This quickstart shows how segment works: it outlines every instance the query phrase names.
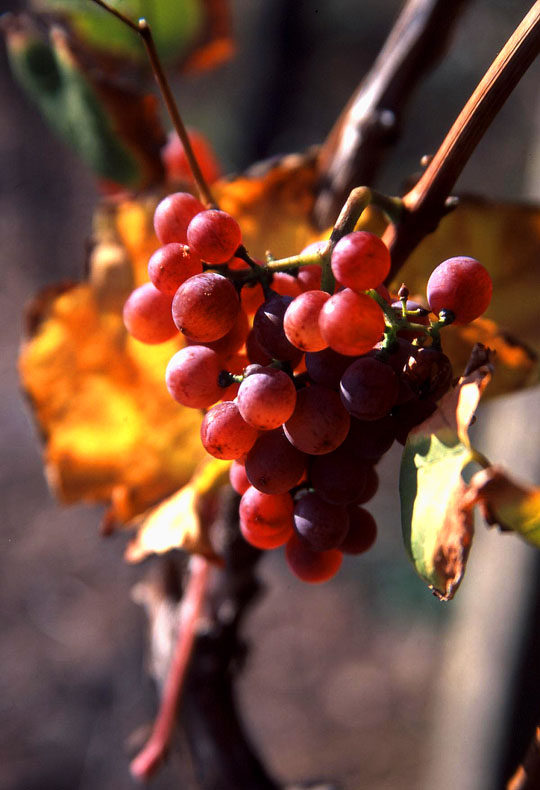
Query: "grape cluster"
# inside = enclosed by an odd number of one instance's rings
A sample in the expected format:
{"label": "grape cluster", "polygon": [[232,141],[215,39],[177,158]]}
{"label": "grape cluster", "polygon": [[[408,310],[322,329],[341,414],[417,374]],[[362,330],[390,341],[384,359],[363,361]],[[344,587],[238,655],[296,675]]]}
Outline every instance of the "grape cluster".
{"label": "grape cluster", "polygon": [[[343,236],[332,249],[326,241],[309,246],[298,255],[296,267],[281,272],[250,259],[242,245],[241,228],[232,216],[215,208],[207,209],[189,193],[172,193],[156,209],[153,225],[162,245],[148,262],[150,282],[133,291],[124,308],[126,328],[138,339],[151,344],[164,341],[181,331],[187,344],[171,357],[166,373],[166,385],[172,397],[185,406],[205,410],[200,438],[209,455],[231,461],[230,483],[240,495],[240,530],[247,541],[260,549],[272,549],[286,544],[287,563],[300,580],[322,582],[337,573],[344,553],[362,554],[376,541],[377,525],[364,506],[374,495],[379,484],[375,466],[396,440],[404,442],[410,430],[435,410],[436,403],[452,384],[452,364],[441,350],[439,330],[452,320],[463,324],[482,314],[491,296],[491,279],[482,265],[467,257],[442,262],[431,275],[427,292],[430,308],[411,300],[405,286],[394,299],[382,284],[390,270],[390,254],[379,236],[359,230]],[[324,267],[331,287],[321,288]],[[439,318],[430,320],[430,309]]]}

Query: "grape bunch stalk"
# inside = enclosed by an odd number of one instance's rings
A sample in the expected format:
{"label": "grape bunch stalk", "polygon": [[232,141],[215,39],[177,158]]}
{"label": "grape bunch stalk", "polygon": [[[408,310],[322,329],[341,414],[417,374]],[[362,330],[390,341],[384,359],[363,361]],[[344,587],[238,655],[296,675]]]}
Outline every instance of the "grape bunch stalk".
{"label": "grape bunch stalk", "polygon": [[157,205],[153,224],[160,246],[148,263],[149,282],[134,290],[124,306],[124,321],[129,333],[144,343],[160,343],[182,333],[186,344],[169,359],[165,383],[172,397],[183,406],[205,410],[200,433],[203,446],[214,458],[230,461],[230,483],[240,496],[240,531],[247,542],[261,550],[285,546],[286,561],[295,575],[307,582],[323,582],[336,574],[345,554],[362,554],[372,546],[377,536],[376,522],[365,506],[378,490],[377,464],[396,440],[404,444],[410,430],[430,416],[453,381],[452,365],[442,349],[441,331],[451,323],[466,324],[482,315],[490,303],[492,284],[486,268],[473,258],[457,257],[439,263],[428,280],[426,302],[412,300],[405,284],[392,296],[384,284],[391,267],[390,251],[375,233],[354,229],[367,202],[376,202],[390,214],[391,200],[363,187],[352,191],[328,240],[317,241],[289,258],[254,261],[243,245],[241,228],[233,216],[213,206],[209,208],[187,191],[170,194]]}

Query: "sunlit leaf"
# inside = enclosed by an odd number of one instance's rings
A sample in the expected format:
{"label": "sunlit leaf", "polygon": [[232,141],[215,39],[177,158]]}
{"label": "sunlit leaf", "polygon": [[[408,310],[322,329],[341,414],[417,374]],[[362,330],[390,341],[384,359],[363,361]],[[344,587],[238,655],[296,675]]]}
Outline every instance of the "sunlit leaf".
{"label": "sunlit leaf", "polygon": [[461,503],[467,487],[461,474],[473,458],[468,437],[468,428],[481,396],[491,377],[491,366],[486,356],[479,358],[480,366],[461,379],[455,389],[443,397],[433,415],[411,432],[404,450],[400,475],[401,516],[404,540],[407,551],[418,573],[441,600],[452,599],[463,576],[473,534],[472,512]]}
{"label": "sunlit leaf", "polygon": [[214,191],[221,208],[234,216],[241,226],[245,245],[253,256],[262,258],[268,250],[275,257],[285,257],[299,252],[312,241],[326,236],[314,227],[311,220],[311,213],[314,205],[317,176],[313,156],[291,155],[267,166],[262,165],[231,181],[222,181],[215,185]]}
{"label": "sunlit leaf", "polygon": [[492,466],[475,474],[472,478],[467,492],[464,498],[464,505],[468,507],[478,504],[486,520],[491,525],[497,525],[504,530],[513,530],[535,545],[540,547],[540,488],[519,482],[514,480],[505,469],[497,466]]}
{"label": "sunlit leaf", "polygon": [[148,96],[104,76],[99,69],[89,67],[73,49],[64,31],[57,27],[51,28],[49,39],[45,38],[30,17],[22,15],[17,17],[10,16],[4,24],[9,60],[14,74],[31,99],[35,102],[47,121],[60,137],[72,147],[83,160],[99,177],[136,190],[161,182],[163,178],[163,168],[159,153],[165,139],[158,117],[156,96]]}
{"label": "sunlit leaf", "polygon": [[164,372],[169,359],[179,346],[177,339],[157,346],[147,346],[128,336],[123,326],[121,315],[122,305],[135,280],[131,257],[122,244],[109,238],[97,245],[91,258],[89,282],[56,291],[50,290],[38,301],[31,312],[31,336],[22,349],[20,368],[23,385],[30,398],[37,421],[45,438],[45,460],[48,477],[60,498],[66,502],[84,501],[109,503],[111,507],[108,520],[126,522],[188,482],[195,465],[206,455],[199,441],[200,412],[179,406],[168,394],[164,381]]}
{"label": "sunlit leaf", "polygon": [[[149,22],[160,57],[165,63],[180,62],[192,68],[203,68],[210,67],[229,57],[232,52],[229,9],[226,0],[160,0],[156,3],[145,0],[109,0],[109,4],[135,22],[143,16]],[[34,0],[33,4],[36,9],[54,14],[69,24],[85,47],[99,54],[125,61],[147,65],[147,59],[140,37],[119,20],[89,0]]]}
{"label": "sunlit leaf", "polygon": [[230,463],[207,457],[196,471],[188,483],[176,493],[137,519],[133,524],[138,527],[137,534],[127,547],[126,558],[129,562],[137,562],[152,554],[161,554],[176,548],[180,548],[191,553],[195,552],[216,559],[216,553],[210,541],[209,529],[213,521],[220,489],[227,482]]}

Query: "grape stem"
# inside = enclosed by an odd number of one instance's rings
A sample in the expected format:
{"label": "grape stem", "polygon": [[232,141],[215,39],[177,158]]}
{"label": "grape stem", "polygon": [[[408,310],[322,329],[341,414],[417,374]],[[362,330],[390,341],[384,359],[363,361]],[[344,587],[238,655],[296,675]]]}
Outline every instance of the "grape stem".
{"label": "grape stem", "polygon": [[540,51],[540,0],[537,0],[495,59],[455,122],[418,182],[403,198],[403,211],[399,222],[388,227],[383,238],[391,250],[392,266],[387,282],[392,280],[410,254],[426,235],[435,230],[442,218],[453,206],[448,197],[458,178],[480,140],[512,91]]}
{"label": "grape stem", "polygon": [[142,18],[136,23],[120,12],[102,0],[91,0],[96,4],[117,18],[141,37],[156,80],[174,128],[183,145],[187,160],[195,182],[201,201],[205,203],[207,208],[218,208],[209,186],[204,177],[195,155],[185,126],[180,115],[178,108],[157,51],[150,27],[146,19]]}

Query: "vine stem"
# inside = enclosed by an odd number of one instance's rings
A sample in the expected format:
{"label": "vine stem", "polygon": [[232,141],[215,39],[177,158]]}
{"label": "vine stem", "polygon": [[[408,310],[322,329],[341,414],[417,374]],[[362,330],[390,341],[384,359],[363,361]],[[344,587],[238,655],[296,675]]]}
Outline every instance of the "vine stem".
{"label": "vine stem", "polygon": [[161,703],[149,740],[132,762],[130,768],[132,775],[139,780],[148,780],[162,761],[168,749],[175,728],[178,705],[195,640],[196,625],[200,617],[207,592],[210,567],[209,563],[203,556],[193,555],[190,560],[190,577],[181,603],[179,631],[163,691]]}
{"label": "vine stem", "polygon": [[136,23],[120,12],[102,0],[91,0],[96,4],[117,18],[140,36],[144,45],[156,80],[175,130],[181,140],[200,198],[208,208],[218,208],[209,186],[206,181],[196,158],[185,126],[183,122],[167,78],[161,63],[149,25],[146,19],[142,18]]}
{"label": "vine stem", "polygon": [[402,217],[398,223],[389,226],[383,238],[391,250],[392,265],[388,280],[393,279],[407,258],[424,237],[436,229],[440,220],[452,208],[447,198],[475,148],[515,86],[540,52],[540,0],[537,0],[495,59],[455,122],[417,184],[404,196]]}

